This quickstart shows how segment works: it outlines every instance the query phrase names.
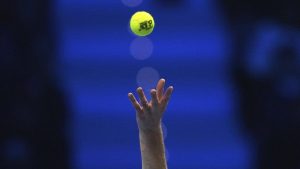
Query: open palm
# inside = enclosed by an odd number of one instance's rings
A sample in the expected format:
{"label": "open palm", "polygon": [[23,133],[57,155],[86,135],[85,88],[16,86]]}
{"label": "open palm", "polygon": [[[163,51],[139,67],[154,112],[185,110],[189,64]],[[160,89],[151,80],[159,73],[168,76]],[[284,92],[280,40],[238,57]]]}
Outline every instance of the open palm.
{"label": "open palm", "polygon": [[165,80],[161,78],[157,84],[157,85],[156,89],[152,89],[151,92],[151,100],[152,101],[148,102],[143,90],[141,87],[137,88],[137,91],[140,101],[139,103],[131,92],[130,94],[129,92],[128,96],[130,100],[136,111],[136,114],[138,126],[140,130],[156,130],[154,129],[160,128],[161,122],[162,117],[165,111],[172,93],[173,92],[173,88],[172,86],[168,87],[168,88],[164,94],[164,90]]}

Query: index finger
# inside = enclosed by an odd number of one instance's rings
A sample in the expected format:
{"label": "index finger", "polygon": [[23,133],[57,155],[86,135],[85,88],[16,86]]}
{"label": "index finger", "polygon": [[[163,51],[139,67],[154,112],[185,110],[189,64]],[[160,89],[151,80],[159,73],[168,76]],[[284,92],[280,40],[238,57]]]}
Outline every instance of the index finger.
{"label": "index finger", "polygon": [[138,95],[140,99],[141,105],[142,103],[143,108],[148,109],[149,109],[148,102],[146,97],[144,93],[142,88],[140,86],[137,90]]}

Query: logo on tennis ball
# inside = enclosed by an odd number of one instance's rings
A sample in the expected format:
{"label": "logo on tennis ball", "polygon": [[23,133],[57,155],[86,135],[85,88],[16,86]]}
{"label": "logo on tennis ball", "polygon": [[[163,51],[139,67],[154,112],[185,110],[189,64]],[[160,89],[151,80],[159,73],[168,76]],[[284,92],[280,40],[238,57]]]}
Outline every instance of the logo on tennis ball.
{"label": "logo on tennis ball", "polygon": [[130,23],[130,27],[133,33],[139,36],[146,36],[152,33],[153,29],[154,29],[155,23],[153,17],[148,13],[144,11],[138,11],[140,12],[136,12],[131,18]]}

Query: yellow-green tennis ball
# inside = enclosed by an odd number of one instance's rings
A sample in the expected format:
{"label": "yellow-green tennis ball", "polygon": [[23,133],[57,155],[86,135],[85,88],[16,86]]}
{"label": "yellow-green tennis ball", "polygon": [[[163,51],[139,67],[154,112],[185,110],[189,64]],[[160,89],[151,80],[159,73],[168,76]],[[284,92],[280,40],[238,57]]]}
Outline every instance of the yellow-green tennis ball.
{"label": "yellow-green tennis ball", "polygon": [[146,36],[152,33],[153,29],[154,29],[155,23],[153,17],[148,13],[144,11],[138,11],[140,12],[136,12],[131,18],[130,23],[130,27],[133,33],[139,36]]}

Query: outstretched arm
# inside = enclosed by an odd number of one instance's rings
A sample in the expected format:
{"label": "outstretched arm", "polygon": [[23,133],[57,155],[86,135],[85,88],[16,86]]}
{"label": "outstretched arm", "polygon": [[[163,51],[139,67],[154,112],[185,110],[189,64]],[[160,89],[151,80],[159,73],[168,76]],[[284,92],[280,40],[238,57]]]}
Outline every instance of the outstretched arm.
{"label": "outstretched arm", "polygon": [[138,125],[139,131],[140,144],[142,159],[142,169],[167,169],[167,165],[165,157],[165,151],[163,138],[161,125],[161,121],[171,95],[173,91],[173,87],[171,85],[164,94],[164,90],[165,80],[161,79],[158,83],[156,89],[151,89],[151,100],[149,103],[146,98],[142,88],[140,86],[137,90],[138,95],[140,100],[140,103],[137,101],[132,93],[129,93],[128,96],[134,107],[136,111],[136,117]]}

